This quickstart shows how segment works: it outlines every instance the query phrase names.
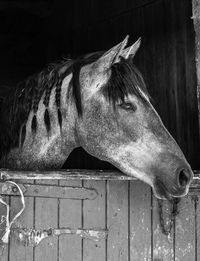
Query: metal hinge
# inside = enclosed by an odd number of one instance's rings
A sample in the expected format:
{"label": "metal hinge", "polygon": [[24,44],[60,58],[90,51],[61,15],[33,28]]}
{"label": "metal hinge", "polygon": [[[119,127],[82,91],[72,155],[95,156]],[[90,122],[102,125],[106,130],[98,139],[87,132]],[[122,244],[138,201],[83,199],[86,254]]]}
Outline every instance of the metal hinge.
{"label": "metal hinge", "polygon": [[[22,191],[25,197],[42,197],[55,198],[70,199],[91,200],[95,199],[98,195],[97,191],[96,190],[92,188],[78,187],[68,187],[49,185],[26,184],[18,184]],[[2,182],[0,182],[0,195],[8,195],[12,196],[19,195],[19,191],[15,185],[10,183]]]}

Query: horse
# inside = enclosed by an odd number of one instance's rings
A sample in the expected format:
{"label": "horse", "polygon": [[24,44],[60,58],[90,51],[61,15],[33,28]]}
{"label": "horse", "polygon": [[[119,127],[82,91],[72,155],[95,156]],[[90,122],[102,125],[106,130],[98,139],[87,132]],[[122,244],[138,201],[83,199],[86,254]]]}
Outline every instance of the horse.
{"label": "horse", "polygon": [[169,199],[186,196],[193,177],[193,173],[189,164],[176,142],[166,129],[151,102],[143,77],[134,64],[134,58],[141,42],[140,38],[133,44],[127,48],[128,35],[124,40],[107,51],[101,51],[81,56],[76,59],[64,59],[56,64],[51,64],[39,73],[29,77],[17,86],[16,91],[10,91],[1,103],[0,116],[0,167],[17,170],[60,169],[74,148],[81,147],[94,157],[108,162],[127,175],[136,177],[151,186],[156,197],[160,199]]}

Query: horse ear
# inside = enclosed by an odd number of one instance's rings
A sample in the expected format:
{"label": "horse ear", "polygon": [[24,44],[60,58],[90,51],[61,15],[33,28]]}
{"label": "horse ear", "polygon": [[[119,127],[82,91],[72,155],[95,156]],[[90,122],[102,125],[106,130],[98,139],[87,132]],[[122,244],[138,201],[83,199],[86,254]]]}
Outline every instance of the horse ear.
{"label": "horse ear", "polygon": [[129,57],[133,58],[138,50],[140,46],[141,42],[141,36],[133,45],[123,50],[120,56],[121,56],[126,59],[130,58]]}
{"label": "horse ear", "polygon": [[98,71],[104,71],[110,68],[112,64],[117,62],[119,59],[119,55],[120,57],[124,49],[127,44],[129,36],[127,35],[125,39],[117,45],[113,47],[102,55],[95,63],[95,67],[96,67]]}

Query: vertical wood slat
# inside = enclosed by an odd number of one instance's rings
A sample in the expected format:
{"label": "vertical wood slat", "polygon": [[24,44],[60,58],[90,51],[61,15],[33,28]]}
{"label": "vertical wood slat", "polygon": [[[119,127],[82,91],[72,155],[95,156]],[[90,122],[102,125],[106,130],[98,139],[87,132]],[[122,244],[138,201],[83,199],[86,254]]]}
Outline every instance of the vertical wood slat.
{"label": "vertical wood slat", "polygon": [[[97,198],[93,200],[84,200],[83,205],[83,222],[84,228],[106,229],[105,215],[106,211],[105,210],[105,181],[85,181],[84,183],[84,187],[90,187],[96,189],[96,190],[98,194]],[[95,258],[95,261],[105,261],[106,259],[106,240],[102,239],[96,242],[92,240],[84,239],[83,240],[83,261],[93,261]]]}
{"label": "vertical wood slat", "polygon": [[140,260],[149,261],[151,260],[151,234],[152,230],[151,225],[151,187],[145,184],[140,181],[136,181],[134,182],[130,182],[130,246],[129,244],[130,250],[130,261]]}
{"label": "vertical wood slat", "polygon": [[196,249],[196,259],[195,261],[197,260],[198,261],[200,260],[200,247],[199,249],[200,241],[200,196],[198,196],[200,195],[196,196],[195,213],[196,214],[195,217],[195,225],[196,225],[195,229],[195,233],[196,239],[195,237]]}
{"label": "vertical wood slat", "polygon": [[[194,167],[192,168],[197,168],[196,162],[198,162],[198,155],[200,151],[200,147],[198,146],[198,142],[195,141],[199,139],[198,127],[197,94],[196,96],[197,80],[195,66],[194,67],[195,61],[195,37],[194,33],[193,24],[191,21],[192,13],[192,1],[188,1],[184,0],[185,6],[183,12],[185,19],[185,27],[184,31],[185,41],[185,50],[186,82],[186,97],[187,119],[188,124],[187,131],[187,146],[188,150],[187,157],[188,162]],[[197,153],[192,153],[195,151]]]}
{"label": "vertical wood slat", "polygon": [[9,245],[2,245],[4,246],[0,246],[0,260],[3,261],[8,261],[9,259],[8,255],[9,257]]}
{"label": "vertical wood slat", "polygon": [[[34,224],[36,229],[55,228],[57,228],[58,222],[58,199],[54,198],[37,198],[36,196],[34,205],[35,213],[35,217]],[[57,237],[48,237],[40,242],[40,244],[35,247],[34,250],[34,261],[42,261],[40,260],[47,261],[57,261],[58,253],[58,241]],[[38,181],[35,183],[40,184],[53,185],[58,184],[58,181],[53,181],[49,180],[49,181],[45,180],[47,181]]]}
{"label": "vertical wood slat", "polygon": [[[60,228],[65,227],[69,227],[74,229],[81,228],[82,226],[82,201],[80,200],[64,199],[60,199],[59,216],[59,224]],[[82,261],[82,239],[79,237],[75,235],[61,235],[59,238],[59,261],[67,260],[65,259],[67,258],[72,259],[73,257],[73,261]],[[79,180],[75,181],[60,181],[60,185],[65,186],[81,187],[81,182],[82,181]]]}
{"label": "vertical wood slat", "polygon": [[109,232],[108,236],[107,245],[107,251],[108,255],[107,257],[107,261],[111,261],[115,260],[120,261],[128,261],[128,182],[114,181],[108,181],[107,194],[107,224]]}
{"label": "vertical wood slat", "polygon": [[154,94],[153,99],[155,99],[157,105],[157,109],[160,115],[161,113],[162,117],[162,120],[166,125],[168,117],[167,104],[167,99],[166,90],[168,86],[166,86],[166,73],[165,48],[166,36],[162,33],[165,32],[165,17],[163,1],[159,1],[152,5],[152,16],[157,18],[156,19],[152,19],[153,33],[152,31],[153,43],[155,52],[154,57],[152,62],[153,62],[155,67],[154,86],[152,86],[154,89]]}
{"label": "vertical wood slat", "polygon": [[196,38],[195,36],[196,61],[197,80],[197,96],[198,108],[199,126],[199,136],[200,134],[200,7],[199,9],[200,1],[198,0],[192,0],[192,7],[193,19],[195,32]]}
{"label": "vertical wood slat", "polygon": [[165,32],[167,36],[166,43],[166,47],[165,51],[166,55],[166,62],[165,66],[166,68],[166,85],[167,101],[168,120],[167,124],[166,124],[169,130],[173,137],[177,136],[178,129],[176,118],[178,118],[177,115],[177,106],[176,99],[177,101],[176,87],[177,83],[176,74],[177,67],[176,69],[176,50],[175,46],[176,40],[176,34],[174,29],[176,20],[175,19],[175,11],[173,7],[173,2],[168,0],[164,0],[163,5],[164,3],[165,18],[166,28],[166,32]]}
{"label": "vertical wood slat", "polygon": [[[2,261],[6,261],[8,260],[9,252],[9,244],[3,244],[3,242],[1,246],[0,244],[0,260]],[[6,216],[6,207],[2,204],[0,204],[0,218],[1,218],[0,220],[2,220],[2,217],[5,216]],[[0,232],[0,237],[1,239],[5,232],[5,223],[4,221],[0,227],[2,230]],[[9,196],[5,196],[7,197],[3,197],[4,201],[7,203],[9,203]]]}
{"label": "vertical wood slat", "polygon": [[[12,261],[24,261],[28,260],[32,261],[34,257],[33,256],[33,246],[24,244],[23,243],[18,241],[19,239],[20,238],[16,238],[11,234],[10,238],[9,251],[9,260]],[[32,228],[33,228],[34,220],[34,198],[32,197],[25,197],[25,207],[24,211],[20,217],[16,220],[12,227]],[[12,196],[10,198],[10,206],[11,210],[10,212],[11,218],[18,213],[22,206],[21,202],[20,197],[16,197]],[[21,183],[26,183],[26,181],[18,181]],[[33,184],[34,181],[29,181],[30,184]]]}
{"label": "vertical wood slat", "polygon": [[[192,0],[192,16],[194,25],[195,35],[195,56],[196,66],[197,84],[197,91],[194,93],[196,94],[195,97],[197,97],[198,116],[198,121],[199,127],[197,137],[199,137],[199,138],[196,139],[198,140],[200,139],[200,7],[199,9],[200,1],[198,0]],[[199,168],[200,166],[199,159],[197,159],[197,167]],[[198,144],[198,148],[200,151],[200,147]],[[199,153],[196,154],[199,155]]]}
{"label": "vertical wood slat", "polygon": [[187,113],[186,98],[186,69],[185,62],[186,64],[185,51],[185,27],[186,23],[185,22],[185,17],[181,14],[184,14],[184,2],[186,1],[182,1],[178,3],[177,1],[173,1],[174,6],[174,10],[176,10],[176,28],[175,26],[176,32],[176,57],[177,79],[177,107],[179,115],[178,114],[176,120],[178,123],[178,128],[179,132],[177,138],[181,147],[181,148],[185,154],[186,155],[188,155],[188,150],[187,143],[189,142],[187,139],[187,128],[185,128],[185,122],[188,121]]}
{"label": "vertical wood slat", "polygon": [[192,198],[193,197],[187,196],[181,200],[178,206],[179,213],[176,218],[175,228],[176,226],[175,235],[175,252],[176,260],[179,261],[195,261],[195,213],[194,202]]}
{"label": "vertical wood slat", "polygon": [[[11,234],[10,241],[9,256],[9,260],[12,261],[25,261],[27,260],[32,261],[33,259],[33,246],[27,245],[26,245],[25,241],[24,243],[19,241],[19,238],[18,238]],[[21,216],[16,220],[15,224],[13,224],[13,228],[16,227],[29,228],[33,228],[33,221],[34,217],[33,210],[33,203],[34,199],[32,197],[28,197],[26,198],[25,199],[25,209]],[[12,215],[17,213],[21,207],[21,202],[20,197],[11,197],[11,209]]]}
{"label": "vertical wood slat", "polygon": [[[170,233],[171,234],[167,235],[163,234],[160,225],[160,218],[158,214],[159,213],[158,204],[158,200],[153,195],[153,236],[153,260],[171,261],[174,260],[174,246],[173,248],[174,240],[174,231],[173,226]],[[166,201],[163,200],[162,203],[163,214],[165,225],[168,226],[170,221],[168,217],[170,216],[171,212],[171,208],[170,204]]]}

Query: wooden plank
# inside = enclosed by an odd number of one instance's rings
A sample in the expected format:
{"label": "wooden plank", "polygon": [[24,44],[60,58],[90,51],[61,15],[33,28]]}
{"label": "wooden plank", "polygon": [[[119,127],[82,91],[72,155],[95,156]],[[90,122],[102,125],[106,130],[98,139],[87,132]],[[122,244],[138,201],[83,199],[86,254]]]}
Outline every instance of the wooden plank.
{"label": "wooden plank", "polygon": [[[34,219],[35,227],[36,229],[49,228],[57,228],[58,224],[58,199],[50,198],[35,198],[35,221]],[[58,252],[58,238],[54,237],[50,237],[40,242],[38,246],[34,248],[34,261],[53,261],[57,260]],[[57,184],[59,183],[56,181],[48,181],[47,180],[38,182],[36,183],[52,185]]]}
{"label": "wooden plank", "polygon": [[165,11],[163,1],[158,1],[153,4],[153,14],[154,20],[153,24],[154,28],[154,33],[153,37],[154,39],[155,57],[154,61],[155,67],[155,76],[154,89],[155,87],[153,99],[156,101],[157,105],[157,110],[161,117],[164,124],[165,125],[167,124],[168,120],[168,108],[167,104],[168,96],[167,98],[168,90],[169,86],[166,85],[166,78],[170,77],[166,74],[166,61],[165,52],[166,44],[165,25]]}
{"label": "wooden plank", "polygon": [[149,261],[151,260],[151,203],[151,187],[145,184],[140,181],[136,181],[134,182],[130,182],[130,220],[130,261],[140,260]]}
{"label": "wooden plank", "polygon": [[195,142],[199,139],[198,112],[197,86],[197,74],[195,64],[195,34],[193,26],[193,22],[191,18],[192,16],[192,1],[188,0],[185,0],[185,13],[186,21],[185,40],[186,48],[185,46],[186,52],[186,89],[187,93],[186,93],[188,120],[187,126],[188,144],[187,143],[188,149],[188,157],[187,159],[190,163],[193,168],[197,168],[200,167],[200,162],[199,158],[200,152],[200,147],[198,142]]}
{"label": "wooden plank", "polygon": [[[153,195],[153,236],[153,260],[157,260],[168,261],[174,260],[174,250],[173,246],[174,240],[174,230],[172,226],[171,231],[168,235],[164,234],[160,225],[160,221],[159,210],[158,200]],[[164,224],[164,225],[169,226],[171,220],[169,219],[171,212],[171,204],[167,201],[162,200],[162,204]]]}
{"label": "wooden plank", "polygon": [[[1,229],[0,232],[0,238],[2,238],[5,233],[5,222],[2,221],[5,219],[6,213],[6,208],[1,202],[0,204],[0,219],[2,223],[1,222],[0,229]],[[2,240],[1,242],[0,240],[0,260],[2,261],[6,261],[8,260],[9,252],[9,244],[3,244]],[[6,196],[2,198],[4,199],[3,200],[7,203],[9,203],[9,198],[10,197]]]}
{"label": "wooden plank", "polygon": [[121,172],[117,171],[95,170],[87,169],[68,169],[47,171],[43,170],[28,171],[18,170],[10,170],[0,169],[0,179],[3,180],[17,180],[21,179],[32,180],[50,180],[48,179],[55,180],[71,180],[84,179],[105,180],[110,179],[110,180],[114,179],[121,180],[135,180],[136,178],[129,176],[125,175]]}
{"label": "wooden plank", "polygon": [[[29,246],[27,242],[23,242],[11,232],[10,236],[9,253],[9,260],[12,261],[18,261],[33,260],[33,247]],[[26,198],[25,199],[25,208],[22,214],[16,220],[12,227],[12,228],[23,227],[31,228],[33,227],[34,219],[34,200],[32,197],[28,197]],[[20,197],[11,196],[10,199],[10,218],[11,218],[19,212],[22,206],[21,202]],[[18,181],[22,184],[27,182],[24,180],[20,180]],[[35,182],[30,180],[29,183],[33,183]]]}
{"label": "wooden plank", "polygon": [[[12,232],[10,238],[9,259],[11,261],[20,261],[33,260],[33,247],[28,245],[26,242],[21,242],[20,238],[19,237],[15,237],[13,233]],[[29,197],[28,197],[26,198],[25,199],[25,209],[21,216],[18,218],[12,228],[22,227],[25,228],[32,228],[33,226],[33,221],[34,217],[33,212],[33,198]],[[11,197],[11,218],[18,213],[22,206],[21,203],[20,197]]]}
{"label": "wooden plank", "polygon": [[174,10],[176,10],[175,17],[174,16],[175,21],[175,25],[176,43],[176,62],[177,76],[176,74],[177,80],[177,101],[176,99],[177,107],[177,116],[176,120],[177,124],[177,135],[178,133],[177,139],[178,143],[186,156],[186,158],[188,153],[187,148],[187,143],[190,142],[187,138],[187,132],[186,134],[187,128],[184,127],[187,126],[187,121],[186,96],[186,83],[185,52],[185,41],[184,37],[185,25],[185,18],[183,14],[184,5],[184,1],[176,2],[178,1],[173,1]]}
{"label": "wooden plank", "polygon": [[[82,200],[60,199],[59,202],[59,227],[70,227],[75,229],[83,227],[82,226]],[[59,238],[59,260],[62,261],[66,260],[66,257],[74,261],[82,261],[82,239],[75,236],[71,236],[61,235]],[[81,187],[81,182],[82,181],[79,180],[75,181],[60,181],[60,185],[65,186],[77,186]]]}
{"label": "wooden plank", "polygon": [[122,261],[128,261],[128,223],[128,182],[116,181],[109,181],[107,191],[107,226],[109,231],[108,235],[107,246],[107,261],[111,261],[115,260]]}
{"label": "wooden plank", "polygon": [[[120,181],[137,180],[135,177],[131,176],[124,175],[124,174],[118,171],[90,170],[66,170],[44,171],[20,171],[2,170],[1,168],[0,172],[0,176],[1,176],[0,180],[16,180],[18,183],[18,180],[26,180],[26,182],[32,180],[44,180],[50,179],[55,181],[58,180],[63,180],[72,181],[76,180],[79,185],[80,180],[118,180]],[[194,170],[194,176],[193,181],[190,187],[192,189],[198,189],[200,186],[200,170]]]}
{"label": "wooden plank", "polygon": [[200,241],[200,196],[198,195],[196,195],[195,199],[194,197],[195,213],[195,241],[196,257],[195,261],[197,260],[198,261],[200,260],[200,247],[199,249]]}
{"label": "wooden plank", "polygon": [[199,6],[200,4],[200,0],[192,0],[193,14],[192,18],[193,18],[195,32],[196,34],[195,40],[196,54],[196,62],[197,80],[197,94],[198,106],[199,124],[199,133],[200,131],[200,10]]}
{"label": "wooden plank", "polygon": [[177,261],[195,261],[195,214],[194,201],[192,197],[188,196],[187,196],[182,199],[178,205],[178,209],[179,213],[177,217],[176,216],[176,221],[175,228],[176,226],[175,235],[175,256]]}
{"label": "wooden plank", "polygon": [[[106,228],[105,219],[105,181],[84,181],[84,187],[89,188],[94,188],[96,189],[98,193],[98,197],[94,200],[85,200],[83,203],[83,225],[85,229],[89,228],[104,229]],[[83,242],[83,260],[86,261],[93,261],[95,257],[95,261],[105,261],[106,259],[106,240],[101,240],[97,241],[84,239]]]}
{"label": "wooden plank", "polygon": [[9,251],[9,245],[1,245],[0,248],[0,260],[3,261],[8,261]]}
{"label": "wooden plank", "polygon": [[176,117],[177,111],[176,96],[176,84],[177,86],[176,72],[177,68],[176,67],[176,33],[175,29],[176,23],[174,16],[175,18],[175,11],[173,5],[173,1],[168,0],[164,0],[163,4],[164,6],[165,29],[166,40],[165,51],[166,59],[165,63],[166,73],[165,81],[167,91],[166,92],[167,107],[168,117],[167,127],[170,132],[175,139],[177,136],[177,124]]}

